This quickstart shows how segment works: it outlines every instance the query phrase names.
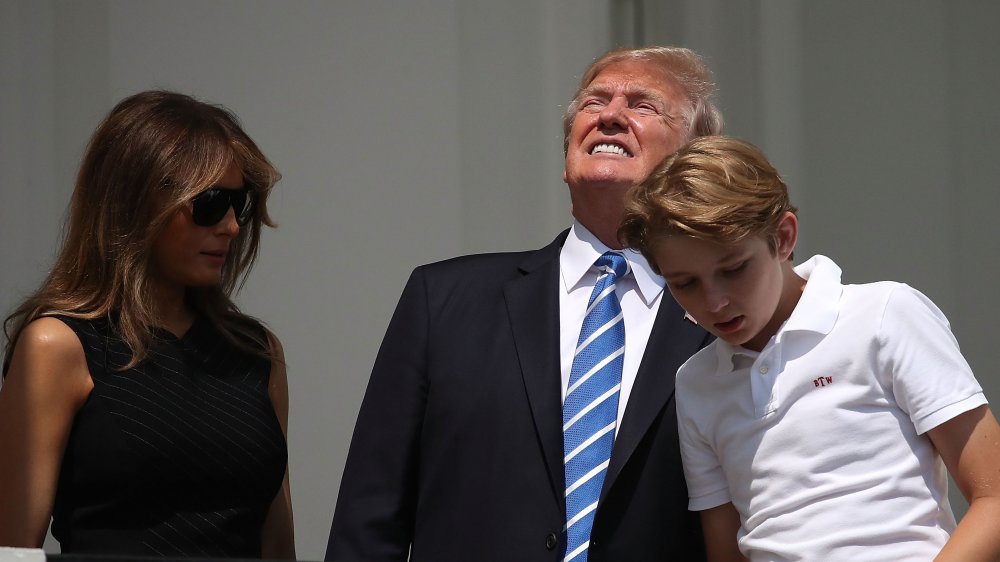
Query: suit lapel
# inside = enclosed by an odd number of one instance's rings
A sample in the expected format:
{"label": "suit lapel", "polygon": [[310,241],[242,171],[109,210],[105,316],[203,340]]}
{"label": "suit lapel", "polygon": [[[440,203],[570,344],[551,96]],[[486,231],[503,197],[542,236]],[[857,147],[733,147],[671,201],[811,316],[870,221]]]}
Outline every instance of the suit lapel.
{"label": "suit lapel", "polygon": [[550,245],[532,254],[520,265],[521,277],[508,282],[503,288],[518,358],[521,368],[524,385],[547,467],[554,495],[563,509],[562,492],[564,487],[560,365],[559,352],[559,298],[558,293],[559,271],[559,250],[566,235],[565,231]]}
{"label": "suit lapel", "polygon": [[656,417],[673,396],[676,369],[703,345],[707,334],[702,329],[684,319],[684,311],[665,290],[636,378],[614,446],[608,472],[602,490],[602,499],[608,491]]}
{"label": "suit lapel", "polygon": [[[547,467],[554,496],[563,508],[564,479],[559,342],[559,251],[566,236],[567,230],[548,246],[531,254],[520,266],[521,276],[505,284],[504,293],[524,385]],[[676,369],[704,344],[706,337],[704,330],[684,319],[684,311],[673,299],[668,292],[664,293],[614,446],[608,474],[603,485],[602,497],[606,494],[657,416],[673,396]]]}

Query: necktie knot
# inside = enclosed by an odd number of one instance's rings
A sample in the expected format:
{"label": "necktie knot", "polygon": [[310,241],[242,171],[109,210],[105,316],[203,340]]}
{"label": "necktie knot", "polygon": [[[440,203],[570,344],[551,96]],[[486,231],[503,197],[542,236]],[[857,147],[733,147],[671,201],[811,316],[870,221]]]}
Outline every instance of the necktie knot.
{"label": "necktie knot", "polygon": [[627,260],[621,253],[610,251],[601,255],[595,262],[595,266],[604,272],[613,273],[616,279],[621,279],[629,272],[629,265]]}

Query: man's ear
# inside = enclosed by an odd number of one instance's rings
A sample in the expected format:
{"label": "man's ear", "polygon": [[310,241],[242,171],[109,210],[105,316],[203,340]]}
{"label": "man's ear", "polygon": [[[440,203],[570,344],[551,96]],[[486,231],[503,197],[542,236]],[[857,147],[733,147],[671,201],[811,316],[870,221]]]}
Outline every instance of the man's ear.
{"label": "man's ear", "polygon": [[796,215],[790,211],[786,211],[779,221],[775,234],[776,246],[775,244],[776,253],[780,260],[784,261],[790,258],[797,242],[798,228],[798,224]]}

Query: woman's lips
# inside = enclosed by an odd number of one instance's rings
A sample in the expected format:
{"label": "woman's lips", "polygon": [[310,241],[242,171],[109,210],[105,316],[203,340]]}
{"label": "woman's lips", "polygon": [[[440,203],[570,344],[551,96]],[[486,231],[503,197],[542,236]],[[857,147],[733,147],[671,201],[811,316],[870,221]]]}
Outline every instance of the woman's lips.
{"label": "woman's lips", "polygon": [[201,254],[207,258],[211,263],[219,265],[223,264],[225,261],[227,252],[223,251],[210,251],[206,252],[201,252]]}

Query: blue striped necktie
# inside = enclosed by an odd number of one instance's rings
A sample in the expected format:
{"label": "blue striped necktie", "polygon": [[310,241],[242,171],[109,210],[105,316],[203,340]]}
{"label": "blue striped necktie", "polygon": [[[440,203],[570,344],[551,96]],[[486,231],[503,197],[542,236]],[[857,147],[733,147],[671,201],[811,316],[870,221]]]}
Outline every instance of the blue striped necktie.
{"label": "blue striped necktie", "polygon": [[622,310],[615,291],[616,280],[628,273],[628,264],[623,255],[608,251],[595,262],[599,277],[589,301],[574,357],[563,409],[565,492],[567,520],[565,530],[566,546],[564,562],[586,562],[595,512],[609,463],[615,432],[624,355],[625,331]]}

